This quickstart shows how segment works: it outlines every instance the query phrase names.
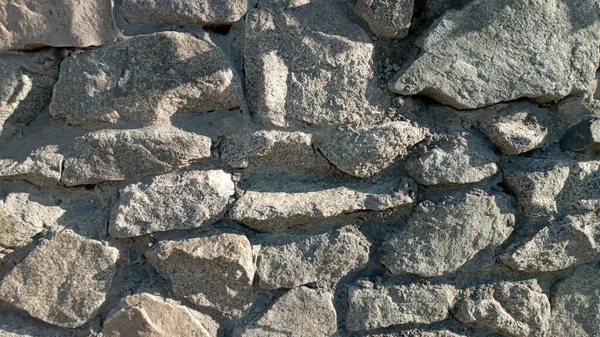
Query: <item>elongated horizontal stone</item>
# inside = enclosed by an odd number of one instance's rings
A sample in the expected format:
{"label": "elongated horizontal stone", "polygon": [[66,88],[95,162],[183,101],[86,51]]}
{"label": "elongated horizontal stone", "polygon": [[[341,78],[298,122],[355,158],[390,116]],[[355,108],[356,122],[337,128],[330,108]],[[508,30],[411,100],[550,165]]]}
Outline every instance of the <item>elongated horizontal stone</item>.
{"label": "elongated horizontal stone", "polygon": [[247,0],[159,0],[126,0],[121,4],[120,9],[129,20],[144,21],[167,24],[184,24],[206,26],[215,26],[231,24],[241,19],[246,12],[247,6]]}

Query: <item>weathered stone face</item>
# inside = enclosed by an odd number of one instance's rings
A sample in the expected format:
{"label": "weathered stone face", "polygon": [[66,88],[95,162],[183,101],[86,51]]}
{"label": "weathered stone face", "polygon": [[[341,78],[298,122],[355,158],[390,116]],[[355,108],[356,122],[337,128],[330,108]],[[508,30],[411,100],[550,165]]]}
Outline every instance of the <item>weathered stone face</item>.
{"label": "weathered stone face", "polygon": [[246,12],[247,8],[247,0],[194,0],[190,1],[180,0],[175,1],[167,0],[125,0],[121,5],[120,9],[128,19],[168,24],[185,24],[205,26],[215,26],[231,24],[241,19]]}
{"label": "weathered stone face", "polygon": [[354,8],[355,13],[367,23],[371,31],[378,36],[385,38],[402,38],[407,35],[410,26],[413,13],[414,4],[414,0],[358,0]]}

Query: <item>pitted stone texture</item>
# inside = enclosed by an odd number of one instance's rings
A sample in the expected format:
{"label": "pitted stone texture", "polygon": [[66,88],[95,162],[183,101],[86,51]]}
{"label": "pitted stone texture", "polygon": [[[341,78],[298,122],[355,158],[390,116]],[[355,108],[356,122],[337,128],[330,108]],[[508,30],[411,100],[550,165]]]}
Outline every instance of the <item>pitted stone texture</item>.
{"label": "pitted stone texture", "polygon": [[366,335],[369,337],[467,337],[466,335],[460,334],[455,333],[447,330],[432,330],[410,329],[412,330],[407,330],[395,333],[383,334],[372,334]]}
{"label": "pitted stone texture", "polygon": [[403,178],[380,182],[353,182],[340,185],[327,182],[308,183],[298,182],[267,184],[263,186],[253,185],[252,190],[248,190],[239,198],[230,211],[230,217],[243,223],[253,229],[269,231],[278,230],[305,224],[316,220],[334,217],[346,213],[365,210],[384,210],[411,204],[414,200],[416,186],[412,180]]}
{"label": "pitted stone texture", "polygon": [[498,167],[496,162],[500,160],[490,147],[479,137],[472,132],[442,136],[428,146],[423,145],[418,148],[417,154],[408,159],[405,167],[411,176],[419,183],[425,185],[434,185],[463,184],[477,182],[498,173]]}
{"label": "pitted stone texture", "polygon": [[595,336],[600,335],[600,289],[598,286],[598,279],[600,279],[600,270],[597,266],[585,265],[576,269],[573,274],[555,285],[551,294],[552,314],[550,321],[550,330],[548,336]]}
{"label": "pitted stone texture", "polygon": [[118,257],[118,250],[107,246],[98,241],[88,239],[78,235],[68,229],[48,240],[44,240],[19,264],[12,269],[4,278],[0,284],[0,297],[9,304],[28,313],[34,317],[55,325],[68,328],[74,328],[82,325],[93,316],[104,302],[115,272],[115,264]]}
{"label": "pitted stone texture", "polygon": [[369,259],[369,251],[370,243],[355,227],[347,226],[332,232],[314,235],[309,234],[301,235],[288,234],[274,235],[267,238],[262,242],[257,263],[257,272],[261,288],[272,289],[283,287],[290,288],[311,283],[320,283],[335,282],[349,273],[365,267]]}
{"label": "pitted stone texture", "polygon": [[277,172],[302,171],[314,172],[327,170],[330,166],[323,157],[318,154],[312,147],[313,135],[302,132],[289,132],[274,130],[261,130],[247,134],[226,137],[221,143],[220,149],[221,157],[228,165],[234,168],[241,168],[249,170],[253,173],[263,173],[267,171]]}
{"label": "pitted stone texture", "polygon": [[56,86],[50,107],[50,113],[57,118],[64,117],[70,125],[79,125],[92,122],[104,122],[115,123],[120,120],[150,123],[159,120],[166,120],[175,112],[202,112],[231,109],[239,107],[243,99],[241,80],[228,61],[228,56],[205,37],[201,40],[188,33],[174,32],[160,32],[154,34],[137,36],[69,58],[62,62],[60,76]]}
{"label": "pitted stone texture", "polygon": [[369,177],[385,169],[397,159],[401,159],[407,155],[410,147],[424,139],[428,131],[405,121],[398,121],[368,127],[358,128],[349,127],[341,128],[327,135],[324,140],[319,144],[319,148],[325,157],[341,171],[354,176],[364,178]]}
{"label": "pitted stone texture", "polygon": [[520,212],[525,218],[530,220],[543,217],[552,216],[558,213],[559,209],[557,202],[557,197],[561,192],[568,177],[570,169],[568,164],[559,160],[539,158],[534,158],[518,157],[502,163],[502,166],[504,183],[516,198],[518,206]]}
{"label": "pitted stone texture", "polygon": [[246,236],[235,234],[223,233],[181,240],[161,242],[146,253],[147,259],[158,271],[162,275],[171,282],[171,287],[176,295],[187,299],[197,305],[211,307],[230,317],[240,317],[251,306],[252,288],[252,283],[255,271],[252,254],[252,247]]}
{"label": "pitted stone texture", "polygon": [[472,190],[465,195],[464,193],[444,196],[441,200],[427,200],[417,205],[415,210],[407,221],[407,228],[394,236],[383,244],[381,262],[394,274],[415,274],[427,277],[443,275],[455,271],[475,256],[479,251],[496,247],[503,243],[512,232],[515,218],[512,198],[505,194],[489,194],[480,190]]}
{"label": "pitted stone texture", "polygon": [[350,287],[349,292],[349,306],[346,321],[346,328],[353,331],[368,330],[403,324],[428,324],[446,319],[453,304],[456,292],[453,286],[444,284],[420,284],[415,283],[404,285],[383,285],[360,287]]}
{"label": "pitted stone texture", "polygon": [[116,29],[113,21],[112,10],[112,0],[91,0],[82,2],[73,0],[1,0],[0,5],[0,52],[13,49],[36,49],[44,46],[67,47],[84,47],[95,46],[114,41],[116,36]]}
{"label": "pitted stone texture", "polygon": [[22,315],[5,311],[0,318],[0,337],[72,337],[73,333],[70,331],[36,321],[35,322],[31,319]]}
{"label": "pitted stone texture", "polygon": [[384,111],[390,104],[389,99],[373,79],[373,42],[360,26],[354,23],[345,3],[330,1],[315,1],[287,9],[254,9],[249,11],[246,18],[245,67],[247,93],[251,109],[256,112],[263,123],[285,127],[295,123],[322,126],[381,119]]}
{"label": "pitted stone texture", "polygon": [[537,233],[529,240],[517,247],[512,247],[509,252],[501,256],[502,262],[514,269],[526,272],[550,272],[568,268],[600,259],[600,219],[595,213],[585,215],[567,216],[560,221],[551,223]]}
{"label": "pitted stone texture", "polygon": [[456,304],[455,316],[464,323],[486,328],[492,331],[518,337],[545,337],[549,328],[549,320],[551,312],[550,302],[539,286],[536,281],[514,282],[516,283],[502,281],[494,284],[483,284],[466,290]]}
{"label": "pitted stone texture", "polygon": [[247,0],[157,0],[126,0],[121,4],[120,9],[129,20],[167,24],[210,26],[218,26],[231,24],[240,20],[247,10]]}
{"label": "pitted stone texture", "polygon": [[187,132],[168,126],[153,126],[144,129],[124,130],[102,130],[89,133],[76,139],[70,154],[66,157],[62,178],[62,182],[69,186],[98,183],[104,181],[117,181],[150,175],[166,173],[203,158],[211,157],[211,138]]}
{"label": "pitted stone texture", "polygon": [[570,127],[565,133],[560,142],[560,148],[564,151],[572,151],[586,153],[600,153],[600,118],[587,118]]}
{"label": "pitted stone texture", "polygon": [[19,133],[20,126],[28,124],[34,120],[50,102],[52,95],[52,89],[57,79],[48,76],[44,76],[30,72],[20,67],[6,63],[0,63],[0,139],[7,138]]}
{"label": "pitted stone texture", "polygon": [[0,159],[0,180],[26,180],[39,186],[46,186],[55,185],[60,182],[61,176],[62,166],[64,158],[62,154],[57,153],[43,149],[39,149],[31,153],[27,157],[22,160],[14,159]]}
{"label": "pitted stone texture", "polygon": [[355,13],[367,23],[371,31],[380,37],[387,38],[402,38],[407,36],[411,23],[414,6],[414,0],[358,0],[354,8]]}
{"label": "pitted stone texture", "polygon": [[570,172],[569,176],[565,182],[563,189],[557,198],[557,202],[563,206],[565,211],[569,213],[582,213],[594,211],[600,208],[600,161],[596,160],[574,162],[570,167]]}
{"label": "pitted stone texture", "polygon": [[298,287],[289,291],[278,299],[258,320],[254,325],[246,330],[241,336],[246,337],[325,337],[335,336],[337,329],[337,317],[335,309],[333,305],[333,293],[318,289],[312,289],[305,287]]}
{"label": "pitted stone texture", "polygon": [[191,229],[209,225],[222,219],[228,205],[235,191],[235,187],[231,175],[221,170],[210,170],[208,171],[192,171],[180,173],[171,173],[153,178],[149,181],[140,182],[129,185],[120,191],[119,204],[113,213],[113,217],[108,231],[112,237],[130,237],[144,235],[152,233],[180,229]]}
{"label": "pitted stone texture", "polygon": [[127,337],[131,336],[158,337],[216,337],[219,325],[208,316],[181,305],[174,301],[146,293],[142,293],[126,297],[114,308],[104,322],[102,331],[103,337]]}
{"label": "pitted stone texture", "polygon": [[420,43],[423,54],[391,83],[390,90],[396,93],[407,95],[422,94],[459,109],[473,109],[523,97],[532,98],[544,102],[555,101],[572,94],[587,92],[593,81],[598,62],[597,44],[600,39],[600,10],[594,0],[578,0],[566,2],[555,0],[475,0],[461,10],[448,12],[434,26]]}

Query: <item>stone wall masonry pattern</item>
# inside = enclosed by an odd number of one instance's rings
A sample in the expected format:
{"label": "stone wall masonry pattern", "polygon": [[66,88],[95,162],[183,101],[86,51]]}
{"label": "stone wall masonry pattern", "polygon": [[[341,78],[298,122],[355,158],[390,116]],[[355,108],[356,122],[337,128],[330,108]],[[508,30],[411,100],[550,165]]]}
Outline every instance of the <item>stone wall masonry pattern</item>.
{"label": "stone wall masonry pattern", "polygon": [[589,0],[0,0],[0,337],[600,337],[600,59],[600,2]]}

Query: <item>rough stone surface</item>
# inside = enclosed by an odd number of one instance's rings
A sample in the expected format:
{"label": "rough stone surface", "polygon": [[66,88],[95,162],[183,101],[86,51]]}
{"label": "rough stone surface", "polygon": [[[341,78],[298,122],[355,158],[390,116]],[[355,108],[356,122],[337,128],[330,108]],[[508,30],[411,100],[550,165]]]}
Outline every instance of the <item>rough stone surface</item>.
{"label": "rough stone surface", "polygon": [[425,324],[445,320],[448,316],[456,295],[456,291],[453,286],[443,284],[439,285],[419,284],[415,283],[406,285],[369,286],[365,287],[350,287],[349,292],[349,307],[345,326],[352,331],[368,330],[403,324]]}
{"label": "rough stone surface", "polygon": [[310,336],[319,337],[328,337],[334,335],[337,329],[337,317],[335,309],[333,305],[333,294],[323,290],[317,290],[304,287],[298,287],[289,291],[282,296],[266,311],[264,315],[257,320],[254,325],[246,330],[241,336],[244,337],[277,337],[281,336],[294,337],[306,337]]}
{"label": "rough stone surface", "polygon": [[407,155],[410,147],[424,139],[428,131],[408,122],[399,121],[382,124],[365,128],[344,128],[328,135],[324,141],[319,144],[319,149],[330,162],[343,172],[358,177],[365,178],[373,175],[386,168],[397,159],[401,159]]}
{"label": "rough stone surface", "polygon": [[190,1],[182,0],[173,1],[161,0],[156,1],[152,0],[124,0],[119,9],[130,19],[141,21],[147,21],[166,24],[185,24],[205,26],[215,26],[231,24],[240,20],[247,10],[247,0],[194,0]]}
{"label": "rough stone surface", "polygon": [[600,152],[600,118],[587,118],[569,128],[560,140],[560,148],[564,151],[572,151],[586,153],[596,153]]}
{"label": "rough stone surface", "polygon": [[387,38],[402,38],[407,36],[413,14],[414,0],[358,0],[354,8],[355,13],[365,21],[366,21],[371,31],[380,37]]}
{"label": "rough stone surface", "polygon": [[61,178],[62,165],[64,157],[61,154],[40,149],[40,150],[32,153],[22,160],[14,159],[0,159],[0,180],[12,180],[21,179],[26,180],[39,186],[46,186],[58,184]]}
{"label": "rough stone surface", "polygon": [[76,139],[70,154],[65,160],[62,178],[62,182],[69,186],[98,183],[104,181],[116,181],[148,175],[165,173],[200,159],[210,157],[211,142],[210,138],[180,130],[175,128],[158,126],[132,130],[103,130],[89,133]]}
{"label": "rough stone surface", "polygon": [[516,198],[519,210],[522,215],[528,219],[532,219],[555,215],[559,210],[557,202],[557,197],[561,192],[568,177],[570,169],[568,165],[560,160],[556,160],[539,158],[530,158],[518,157],[502,163],[503,177],[505,184]]}
{"label": "rough stone surface", "polygon": [[34,317],[55,325],[71,328],[80,326],[93,316],[105,300],[107,293],[110,288],[115,269],[115,265],[118,255],[118,250],[104,245],[100,242],[82,237],[69,230],[65,230],[49,240],[44,240],[18,265],[11,270],[4,278],[0,284],[0,297],[11,305],[25,311]]}
{"label": "rough stone surface", "polygon": [[133,336],[162,337],[170,336],[175,337],[216,337],[219,325],[208,316],[181,305],[174,301],[146,293],[130,295],[123,299],[111,312],[104,322],[102,334],[107,337],[116,336],[120,337]]}
{"label": "rough stone surface", "polygon": [[503,243],[512,232],[515,219],[512,199],[506,194],[489,194],[479,190],[474,190],[465,195],[449,195],[440,200],[420,202],[407,222],[407,228],[383,243],[381,262],[394,274],[402,274],[409,273],[428,277],[441,275],[453,272],[471,259],[481,250],[496,247]]}
{"label": "rough stone surface", "polygon": [[114,41],[116,37],[116,30],[112,16],[112,0],[92,0],[83,2],[72,0],[1,0],[0,5],[0,52],[12,49],[33,49],[45,46],[68,47],[84,47],[95,46]]}
{"label": "rough stone surface", "polygon": [[600,276],[600,270],[597,266],[585,265],[576,269],[574,273],[564,280],[558,282],[554,289],[551,297],[552,309],[551,321],[549,336],[592,336],[600,334],[600,289],[597,284],[597,281]]}
{"label": "rough stone surface", "polygon": [[422,145],[417,154],[407,160],[405,167],[411,176],[419,183],[424,185],[453,184],[463,184],[476,182],[491,176],[498,172],[497,162],[499,158],[487,144],[483,143],[480,138],[471,133],[456,134],[451,137],[444,137],[428,146]]}
{"label": "rough stone surface", "polygon": [[597,214],[591,213],[590,214],[575,216],[569,215],[560,221],[551,223],[537,233],[529,240],[512,251],[501,256],[502,261],[513,269],[528,272],[549,272],[568,268],[600,259],[600,222]]}
{"label": "rough stone surface", "polygon": [[197,305],[211,307],[228,316],[239,317],[248,309],[251,303],[252,285],[255,269],[250,242],[245,236],[236,234],[224,233],[182,240],[161,242],[145,254],[149,262],[167,279],[171,282],[171,287],[176,295],[187,299]]}
{"label": "rough stone surface", "polygon": [[600,161],[595,160],[581,161],[570,164],[570,172],[569,176],[565,182],[563,189],[557,198],[557,203],[559,203],[564,211],[571,213],[583,213],[597,210],[600,206]]}
{"label": "rough stone surface", "polygon": [[230,218],[242,222],[252,228],[260,230],[273,230],[282,229],[307,223],[308,221],[332,217],[351,212],[365,210],[383,210],[395,207],[411,204],[413,200],[415,187],[413,182],[408,179],[402,178],[380,183],[375,185],[361,182],[339,186],[326,183],[314,184],[291,184],[287,186],[286,191],[278,192],[268,192],[270,186],[253,186],[253,190],[248,190],[239,198],[230,211]]}
{"label": "rough stone surface", "polygon": [[[254,9],[249,11],[246,18],[246,38],[244,50],[247,94],[251,108],[258,114],[263,122],[278,126],[288,126],[292,123],[297,123],[321,126],[378,119],[389,104],[389,100],[373,81],[373,43],[364,30],[350,19],[352,14],[346,9],[346,4],[333,1],[316,1],[286,9]],[[328,53],[322,53],[324,47]]]}
{"label": "rough stone surface", "polygon": [[598,62],[597,43],[600,37],[598,27],[600,11],[593,0],[578,0],[569,2],[538,0],[475,0],[460,10],[447,12],[434,26],[420,43],[422,54],[406,71],[400,73],[390,86],[392,92],[407,95],[422,94],[459,109],[473,109],[523,97],[532,98],[545,102],[558,100],[571,94],[586,92],[593,82]]}
{"label": "rough stone surface", "polygon": [[262,242],[257,262],[257,273],[261,288],[271,289],[283,287],[291,288],[311,283],[321,283],[337,281],[349,273],[365,267],[368,261],[370,244],[367,240],[356,228],[348,226],[335,231],[317,235],[272,235]]}
{"label": "rough stone surface", "polygon": [[243,98],[240,79],[229,63],[226,55],[206,37],[200,39],[188,33],[174,32],[161,32],[153,34],[138,36],[73,57],[68,58],[62,63],[60,75],[50,107],[50,112],[55,118],[64,117],[71,125],[79,125],[91,122],[104,122],[115,123],[122,119],[128,121],[150,122],[166,119],[176,112],[202,112],[232,109],[240,106]]}
{"label": "rough stone surface", "polygon": [[550,325],[549,320],[551,312],[550,301],[536,282],[520,282],[516,283],[506,282],[499,282],[494,284],[484,284],[468,289],[456,303],[455,316],[462,322],[487,328],[492,331],[519,337],[545,337]]}
{"label": "rough stone surface", "polygon": [[109,229],[110,235],[114,237],[130,237],[144,235],[155,232],[196,228],[211,224],[221,219],[234,192],[234,185],[231,175],[221,170],[211,170],[207,171],[192,171],[181,173],[171,173],[155,177],[149,181],[140,182],[129,185],[120,191],[119,203],[114,213]]}

